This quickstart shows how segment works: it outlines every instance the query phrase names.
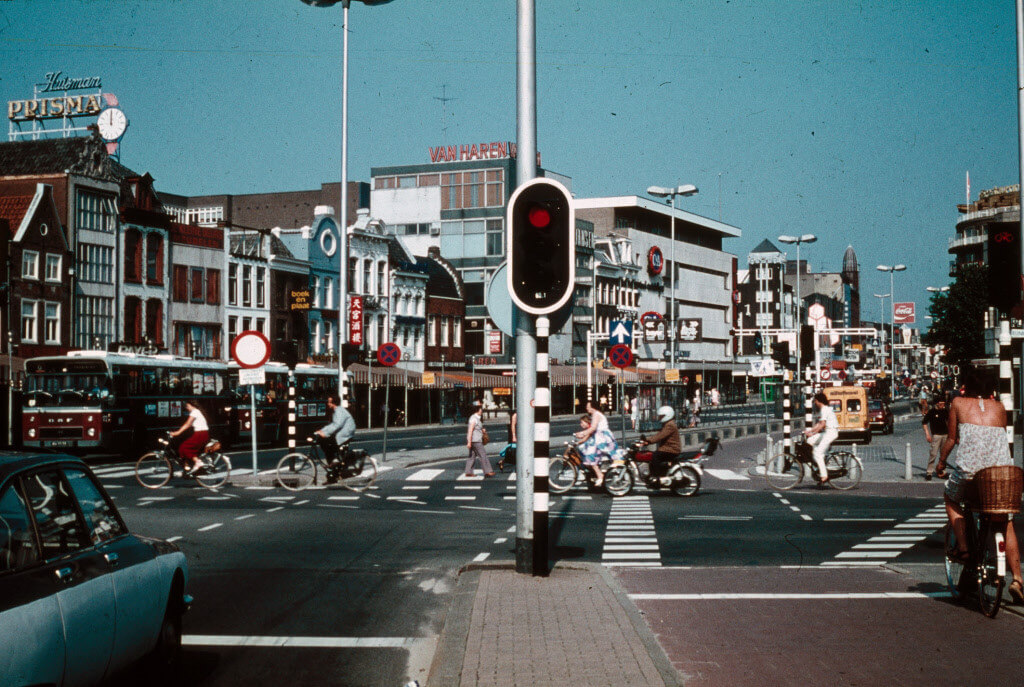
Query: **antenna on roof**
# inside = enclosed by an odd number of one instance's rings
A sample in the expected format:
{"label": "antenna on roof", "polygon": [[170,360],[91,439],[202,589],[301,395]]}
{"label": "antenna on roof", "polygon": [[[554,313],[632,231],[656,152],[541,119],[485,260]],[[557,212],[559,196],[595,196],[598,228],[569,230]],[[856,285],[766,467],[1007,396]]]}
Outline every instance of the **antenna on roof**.
{"label": "antenna on roof", "polygon": [[442,97],[434,96],[434,99],[441,101],[442,109],[441,127],[443,144],[447,145],[447,108],[447,103],[450,101],[457,100],[457,98],[446,96],[446,92],[447,84],[442,84]]}

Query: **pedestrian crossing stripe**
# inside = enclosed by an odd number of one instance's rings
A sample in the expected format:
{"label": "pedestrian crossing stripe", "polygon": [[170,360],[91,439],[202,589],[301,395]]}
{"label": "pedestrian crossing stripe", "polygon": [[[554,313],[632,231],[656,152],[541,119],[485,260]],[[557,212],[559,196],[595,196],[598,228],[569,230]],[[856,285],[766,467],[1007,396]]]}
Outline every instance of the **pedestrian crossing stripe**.
{"label": "pedestrian crossing stripe", "polygon": [[944,505],[936,505],[881,533],[870,538],[867,542],[854,545],[851,550],[838,553],[833,559],[822,562],[820,566],[871,565],[880,565],[890,562],[943,527],[946,522],[945,509]]}

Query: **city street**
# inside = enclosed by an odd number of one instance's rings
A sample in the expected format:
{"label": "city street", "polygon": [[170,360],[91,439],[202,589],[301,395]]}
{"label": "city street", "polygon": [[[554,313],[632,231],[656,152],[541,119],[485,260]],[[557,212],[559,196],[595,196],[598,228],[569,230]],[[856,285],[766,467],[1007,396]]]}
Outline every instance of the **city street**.
{"label": "city street", "polygon": [[[919,439],[919,425],[904,422],[893,437],[876,437],[865,459],[865,482],[850,493],[802,485],[787,493],[774,492],[749,470],[764,437],[727,441],[709,464],[702,491],[691,499],[639,489],[621,500],[579,489],[551,499],[551,563],[607,565],[642,613],[676,669],[693,684],[750,684],[748,674],[780,684],[961,684],[1020,675],[1018,664],[970,654],[969,646],[984,646],[1002,657],[1024,638],[1021,608],[1008,607],[994,621],[947,599],[942,564],[941,482],[894,482],[903,465],[879,456]],[[401,685],[410,678],[425,682],[463,565],[514,560],[515,481],[507,472],[490,479],[462,477],[461,449],[454,447],[421,465],[410,449],[386,466],[372,490],[359,495],[334,486],[295,494],[273,487],[230,487],[216,494],[177,480],[157,492],[140,489],[124,463],[95,466],[134,531],[175,541],[190,559],[194,605],[184,624],[188,685],[279,684]]]}

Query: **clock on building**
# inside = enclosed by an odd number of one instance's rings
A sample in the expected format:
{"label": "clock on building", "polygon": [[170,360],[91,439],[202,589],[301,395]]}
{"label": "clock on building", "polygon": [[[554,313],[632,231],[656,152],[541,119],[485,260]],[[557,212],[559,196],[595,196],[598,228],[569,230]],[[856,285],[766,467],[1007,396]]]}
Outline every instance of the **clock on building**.
{"label": "clock on building", "polygon": [[106,141],[110,142],[119,140],[125,133],[128,123],[127,117],[122,110],[116,107],[109,107],[102,110],[98,116],[97,121],[97,127],[101,137]]}

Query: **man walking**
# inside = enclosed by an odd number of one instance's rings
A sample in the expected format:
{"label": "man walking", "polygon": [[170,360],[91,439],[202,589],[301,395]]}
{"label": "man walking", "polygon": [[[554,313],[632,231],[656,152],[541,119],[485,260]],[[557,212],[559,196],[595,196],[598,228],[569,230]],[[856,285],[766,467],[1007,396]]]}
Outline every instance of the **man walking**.
{"label": "man walking", "polygon": [[930,481],[935,475],[934,471],[941,447],[947,436],[949,415],[945,397],[941,395],[936,395],[928,412],[923,416],[922,425],[926,440],[930,445],[928,461],[924,480]]}

